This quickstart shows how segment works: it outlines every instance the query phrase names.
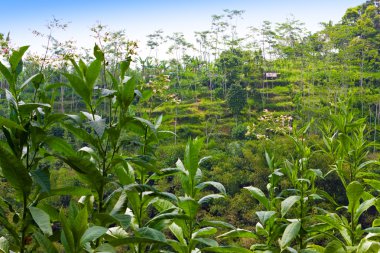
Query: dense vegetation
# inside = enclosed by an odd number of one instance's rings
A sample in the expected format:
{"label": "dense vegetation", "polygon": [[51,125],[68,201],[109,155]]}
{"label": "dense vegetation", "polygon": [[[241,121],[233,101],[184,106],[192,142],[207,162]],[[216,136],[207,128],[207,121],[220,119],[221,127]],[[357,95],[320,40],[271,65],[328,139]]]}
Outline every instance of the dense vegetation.
{"label": "dense vegetation", "polygon": [[[149,35],[148,45],[152,55],[143,59],[136,55],[137,43],[126,39],[123,31],[111,31],[100,23],[92,28],[97,43],[91,51],[77,51],[72,42],[59,42],[52,35],[67,26],[56,19],[48,24],[48,34],[34,33],[47,39],[44,56],[27,54],[28,47],[13,48],[8,37],[0,34],[0,84],[2,89],[0,109],[0,252],[194,252],[380,252],[380,202],[378,195],[380,188],[378,141],[380,105],[380,8],[377,1],[368,1],[362,5],[349,9],[338,24],[324,23],[321,31],[312,34],[306,31],[301,22],[292,18],[276,25],[267,21],[243,38],[238,36],[236,25],[244,11],[225,10],[223,14],[212,16],[211,30],[194,33],[198,45],[189,44],[180,32],[166,37],[161,29]],[[158,60],[158,53],[167,43],[170,60]]]}

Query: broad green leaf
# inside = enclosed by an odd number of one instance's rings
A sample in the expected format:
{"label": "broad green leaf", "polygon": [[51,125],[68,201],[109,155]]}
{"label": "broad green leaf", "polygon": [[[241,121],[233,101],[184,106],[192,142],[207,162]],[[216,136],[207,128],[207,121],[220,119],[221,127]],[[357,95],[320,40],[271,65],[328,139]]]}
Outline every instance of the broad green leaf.
{"label": "broad green leaf", "polygon": [[[108,75],[111,79],[112,83],[112,87],[113,91],[115,91],[114,95],[118,94],[117,93],[117,90],[120,84],[120,83],[115,77],[108,69],[107,72]],[[103,94],[102,96],[104,96]]]}
{"label": "broad green leaf", "polygon": [[247,186],[249,187],[244,187],[244,189],[248,190],[254,198],[260,202],[267,210],[270,210],[269,202],[267,197],[265,195],[259,188],[251,186]]}
{"label": "broad green leaf", "polygon": [[201,225],[217,227],[223,228],[236,229],[234,226],[226,222],[222,221],[214,221],[204,220],[206,221],[201,221],[200,224]]}
{"label": "broad green leaf", "polygon": [[72,231],[74,238],[75,241],[78,242],[88,228],[88,211],[87,207],[79,208],[79,206],[74,202],[70,202],[68,213],[68,219],[70,223]]}
{"label": "broad green leaf", "polygon": [[219,191],[221,194],[226,195],[226,191],[224,187],[221,183],[212,181],[208,181],[201,183],[196,186],[197,189],[201,190],[208,186],[211,186]]}
{"label": "broad green leaf", "polygon": [[26,104],[21,104],[18,106],[20,113],[24,115],[29,114],[33,111],[38,108],[51,108],[50,104],[40,103],[24,103]]}
{"label": "broad green leaf", "polygon": [[75,75],[67,73],[64,73],[65,77],[69,80],[70,84],[70,85],[83,100],[87,105],[90,105],[91,103],[91,97],[92,91],[90,91],[84,82],[81,78]]}
{"label": "broad green leaf", "polygon": [[212,200],[221,198],[225,198],[225,196],[220,194],[210,194],[205,196],[200,199],[199,198],[198,204],[201,205],[206,204],[210,201]]}
{"label": "broad green leaf", "polygon": [[206,228],[202,228],[194,232],[193,233],[191,237],[192,238],[201,237],[215,234],[217,231],[217,229],[213,227],[204,227]]}
{"label": "broad green leaf", "polygon": [[167,243],[173,250],[173,251],[163,251],[163,253],[172,253],[174,250],[174,252],[181,253],[187,253],[188,249],[188,246],[186,244],[182,244],[175,240],[169,239],[168,238]]}
{"label": "broad green leaf", "polygon": [[283,218],[289,210],[290,210],[293,205],[299,201],[300,201],[300,196],[289,196],[289,197],[282,201],[281,204],[281,214]]}
{"label": "broad green leaf", "polygon": [[117,220],[120,225],[125,229],[127,229],[131,223],[132,217],[130,215],[122,214],[112,214],[114,215],[110,215],[116,220]]}
{"label": "broad green leaf", "polygon": [[347,186],[346,192],[349,204],[348,207],[348,212],[354,214],[355,211],[359,205],[361,196],[362,196],[364,192],[364,188],[362,184],[356,181],[352,182]]}
{"label": "broad green leaf", "polygon": [[259,211],[257,212],[256,213],[256,214],[258,217],[261,223],[265,226],[266,222],[277,213],[274,211]]}
{"label": "broad green leaf", "polygon": [[105,243],[101,245],[94,250],[95,253],[116,253],[116,250],[109,244],[107,243]]}
{"label": "broad green leaf", "polygon": [[114,97],[117,92],[116,90],[105,89],[101,89],[101,93],[102,97],[105,97],[110,98]]}
{"label": "broad green leaf", "polygon": [[365,238],[363,238],[360,242],[360,243],[358,247],[357,252],[373,253],[377,253],[380,252],[380,243],[377,241],[372,241]]}
{"label": "broad green leaf", "polygon": [[157,198],[153,200],[152,200],[151,204],[153,205],[158,212],[165,212],[167,210],[174,210],[176,209],[176,205],[175,205],[171,202],[165,199]]}
{"label": "broad green leaf", "polygon": [[[145,172],[151,171],[152,172],[158,173],[161,171],[157,168],[156,163],[158,161],[151,156],[147,155],[140,155],[126,159],[129,161],[139,166],[144,169]],[[138,172],[138,170],[135,171]]]}
{"label": "broad green leaf", "polygon": [[198,166],[199,153],[202,145],[203,140],[201,139],[197,139],[197,138],[193,140],[189,139],[186,146],[185,150],[184,161],[184,165],[186,169],[189,173],[189,175],[192,181],[194,179],[197,172]]}
{"label": "broad green leaf", "polygon": [[153,186],[145,184],[139,184],[136,183],[132,184],[126,185],[122,187],[123,190],[129,192],[148,192],[152,194],[152,193],[157,191]]}
{"label": "broad green leaf", "polygon": [[145,89],[147,90],[143,90],[142,93],[142,98],[139,100],[142,102],[148,101],[152,96],[154,94],[152,89]]}
{"label": "broad green leaf", "polygon": [[134,93],[136,82],[135,78],[133,77],[129,79],[127,80],[129,81],[123,82],[121,83],[118,88],[118,94],[117,99],[118,97],[119,102],[124,108],[128,108],[128,107],[132,102],[134,98]]}
{"label": "broad green leaf", "polygon": [[87,66],[83,60],[81,59],[79,59],[78,63],[79,67],[84,75],[85,73],[86,75],[87,70]]}
{"label": "broad green leaf", "polygon": [[[306,252],[304,253],[309,253],[307,252],[314,253],[323,253],[324,251],[324,247],[320,246],[321,245],[312,244],[308,244],[307,248],[308,246],[308,248],[304,250],[310,250],[308,251],[304,251]],[[302,253],[304,252],[303,250],[301,250]]]}
{"label": "broad green leaf", "polygon": [[255,227],[256,231],[256,234],[261,236],[265,236],[267,237],[269,235],[267,230],[265,230],[265,229],[261,223],[259,222],[257,222]]}
{"label": "broad green leaf", "polygon": [[80,157],[75,156],[69,157],[61,157],[59,158],[63,161],[78,173],[79,176],[95,189],[98,191],[100,186],[101,186],[104,179],[100,173],[97,169],[94,163],[93,163],[89,160],[80,158]]}
{"label": "broad green leaf", "polygon": [[14,83],[13,77],[11,73],[6,66],[4,66],[0,61],[0,71],[12,88],[12,84]]}
{"label": "broad green leaf", "polygon": [[84,129],[83,128],[75,127],[74,125],[70,124],[62,124],[65,128],[71,132],[74,136],[96,147],[97,147],[97,141],[94,136],[93,136]]}
{"label": "broad green leaf", "polygon": [[134,117],[134,119],[140,122],[148,127],[149,127],[149,129],[153,132],[151,133],[156,133],[156,129],[152,122],[143,118],[138,117]]}
{"label": "broad green leaf", "polygon": [[357,170],[360,170],[368,166],[368,165],[375,164],[379,165],[379,161],[373,160],[370,160],[366,161],[362,163],[358,166]]}
{"label": "broad green leaf", "polygon": [[183,172],[181,169],[175,168],[165,168],[160,170],[160,173],[154,173],[148,178],[153,180],[155,179],[158,179],[169,176],[174,175],[178,173]]}
{"label": "broad green leaf", "polygon": [[47,202],[40,202],[37,207],[39,208],[48,214],[50,218],[50,221],[54,222],[55,221],[59,221],[59,210],[58,210],[53,206],[51,205]]}
{"label": "broad green leaf", "polygon": [[30,47],[28,46],[23,46],[16,50],[12,53],[12,54],[9,59],[9,64],[10,62],[12,72],[16,72],[16,71],[20,64],[20,62],[24,54],[27,50]]}
{"label": "broad green leaf", "polygon": [[229,238],[257,238],[257,235],[251,231],[243,229],[235,229],[218,236],[218,238],[226,239]]}
{"label": "broad green leaf", "polygon": [[180,226],[173,222],[173,223],[169,225],[169,228],[170,230],[177,239],[181,244],[186,245],[186,242],[184,238],[183,230]]}
{"label": "broad green leaf", "polygon": [[93,226],[89,228],[85,231],[85,232],[80,239],[80,245],[83,246],[88,242],[94,241],[106,233],[108,229],[104,227],[98,226]]}
{"label": "broad green leaf", "polygon": [[121,211],[125,204],[127,199],[127,193],[124,191],[122,191],[118,199],[114,205],[112,211],[111,209],[110,215],[113,215],[119,213]]}
{"label": "broad green leaf", "polygon": [[93,52],[94,55],[97,60],[102,61],[104,60],[104,54],[101,50],[99,46],[96,44],[95,44]]}
{"label": "broad green leaf", "polygon": [[369,233],[380,234],[380,227],[372,227],[364,229],[364,231],[368,232]]}
{"label": "broad green leaf", "polygon": [[315,216],[315,218],[323,222],[328,224],[336,229],[340,230],[340,229],[344,227],[344,225],[342,221],[338,216],[337,214],[333,213],[331,214],[323,215],[319,215]]}
{"label": "broad green leaf", "polygon": [[62,208],[59,215],[61,224],[62,225],[61,240],[63,239],[66,251],[68,251],[70,252],[75,249],[75,244],[73,232],[72,232],[70,224],[65,216],[64,211]]}
{"label": "broad green leaf", "polygon": [[274,169],[274,158],[270,156],[268,152],[265,150],[265,158],[268,166],[271,171],[275,170]]}
{"label": "broad green leaf", "polygon": [[373,220],[372,225],[374,227],[380,227],[380,218],[377,218]]}
{"label": "broad green leaf", "polygon": [[377,200],[376,198],[372,198],[372,199],[367,200],[360,204],[358,208],[356,210],[354,214],[354,217],[355,223],[358,222],[359,219],[363,212],[367,211],[371,206],[375,205],[375,204]]}
{"label": "broad green leaf", "polygon": [[[290,253],[305,253],[305,249],[304,249],[300,251],[298,251],[291,247],[286,247],[286,251]],[[306,251],[306,253],[311,253],[307,251]],[[313,250],[312,253],[315,253]]]}
{"label": "broad green leaf", "polygon": [[155,124],[155,128],[158,129],[161,125],[163,116],[161,113],[157,119],[156,118]]}
{"label": "broad green leaf", "polygon": [[105,236],[105,240],[106,239],[109,237],[111,237],[113,239],[121,239],[128,238],[130,236],[122,227],[116,226],[117,227],[113,227],[109,228]]}
{"label": "broad green leaf", "polygon": [[61,114],[57,113],[58,114],[49,114],[45,119],[45,127],[49,127],[49,126],[58,122],[61,122],[66,116],[65,114]]}
{"label": "broad green leaf", "polygon": [[35,221],[41,230],[45,235],[50,236],[53,234],[51,226],[50,219],[49,215],[44,211],[36,207],[29,207],[29,209],[34,221]]}
{"label": "broad green leaf", "polygon": [[347,252],[344,248],[341,242],[340,242],[336,240],[329,242],[326,247],[324,253],[345,253]]}
{"label": "broad green leaf", "polygon": [[96,134],[100,137],[102,137],[106,128],[106,119],[98,119],[100,120],[90,121],[90,125],[94,130]]}
{"label": "broad green leaf", "polygon": [[6,98],[10,105],[14,107],[12,108],[18,108],[18,104],[14,96],[9,90],[5,89],[5,92]]}
{"label": "broad green leaf", "polygon": [[30,193],[32,184],[32,180],[27,170],[22,163],[20,159],[19,159],[6,147],[4,143],[0,142],[0,165],[2,172],[4,176],[13,187],[20,191],[24,193],[24,196],[26,196]]}
{"label": "broad green leaf", "polygon": [[72,156],[76,155],[77,152],[73,150],[73,149],[64,139],[56,137],[49,137],[44,140],[44,141],[48,146],[50,148],[56,153],[63,154],[61,155],[68,156]]}
{"label": "broad green leaf", "polygon": [[[19,147],[17,147],[15,142],[17,142],[17,140],[15,140],[14,135],[13,135],[11,130],[3,126],[2,129],[4,136],[12,152],[16,155],[17,155],[21,152],[20,151]],[[1,173],[1,166],[0,168],[0,173],[2,177],[3,175]]]}
{"label": "broad green leaf", "polygon": [[208,238],[202,238],[198,237],[191,240],[197,243],[195,244],[203,244],[209,247],[218,247],[218,242],[212,239]]}
{"label": "broad green leaf", "polygon": [[191,219],[195,218],[196,215],[198,211],[199,206],[198,202],[191,198],[187,197],[180,197],[179,200],[178,206],[184,211],[186,215],[188,215]]}
{"label": "broad green leaf", "polygon": [[43,250],[43,252],[50,253],[58,253],[58,251],[51,241],[45,236],[42,234],[38,232],[34,232],[33,235],[34,240],[36,240],[39,245]]}
{"label": "broad green leaf", "polygon": [[86,83],[88,88],[88,90],[92,91],[94,88],[95,83],[100,73],[102,64],[101,65],[101,60],[96,59],[90,64],[85,74]]}
{"label": "broad green leaf", "polygon": [[178,159],[176,163],[176,165],[177,169],[178,169],[186,176],[190,175],[189,174],[189,173],[186,169],[184,165],[180,159]]}
{"label": "broad green leaf", "polygon": [[82,78],[84,77],[83,74],[82,70],[81,69],[75,61],[75,60],[71,58],[70,61],[74,67],[74,69],[78,75]]}
{"label": "broad green leaf", "polygon": [[380,191],[380,180],[370,179],[364,179],[364,182],[374,188],[375,190]]}
{"label": "broad green leaf", "polygon": [[0,114],[0,126],[2,126],[13,129],[17,129],[22,131],[26,131],[25,130],[22,126],[11,120],[3,117]]}
{"label": "broad green leaf", "polygon": [[34,75],[27,79],[20,87],[20,91],[21,91],[26,88],[27,85],[31,82],[33,83],[35,88],[39,88],[39,86],[44,80],[44,75],[42,73],[38,73]]}
{"label": "broad green leaf", "polygon": [[50,190],[50,173],[48,169],[38,169],[36,170],[31,172],[31,175],[35,182],[41,187],[41,191],[44,192],[49,192]]}
{"label": "broad green leaf", "polygon": [[164,234],[161,232],[155,229],[146,227],[142,227],[144,228],[140,228],[135,232],[135,236],[139,238],[144,238],[148,239],[158,242],[166,243],[166,238]]}
{"label": "broad green leaf", "polygon": [[120,74],[121,80],[123,80],[125,76],[126,71],[129,69],[130,63],[132,59],[129,57],[125,60],[120,62]]}
{"label": "broad green leaf", "polygon": [[301,227],[301,223],[300,221],[297,221],[290,223],[285,229],[282,236],[282,237],[280,241],[280,245],[281,249],[283,249],[287,247],[297,236],[299,233]]}
{"label": "broad green leaf", "polygon": [[122,185],[126,185],[131,184],[135,182],[135,178],[134,171],[131,165],[130,164],[125,162],[126,163],[120,163],[115,166],[115,172],[119,181]]}
{"label": "broad green leaf", "polygon": [[75,251],[75,249],[71,248],[71,247],[67,240],[65,233],[61,232],[60,239],[62,245],[64,249],[64,252],[67,253],[74,253]]}

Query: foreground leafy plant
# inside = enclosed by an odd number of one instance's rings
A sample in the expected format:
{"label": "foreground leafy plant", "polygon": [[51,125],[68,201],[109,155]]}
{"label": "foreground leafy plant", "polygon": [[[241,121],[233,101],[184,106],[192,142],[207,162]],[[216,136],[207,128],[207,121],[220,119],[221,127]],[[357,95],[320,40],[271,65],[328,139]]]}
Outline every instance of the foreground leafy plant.
{"label": "foreground leafy plant", "polygon": [[[366,127],[364,118],[357,119],[355,114],[351,108],[351,100],[341,100],[336,106],[337,114],[331,114],[331,121],[323,125],[325,152],[334,158],[334,162],[331,172],[335,172],[338,176],[345,190],[346,196],[348,201],[348,205],[343,205],[338,208],[344,211],[342,216],[334,212],[330,212],[325,215],[317,216],[318,220],[328,225],[331,230],[326,234],[332,239],[324,251],[329,252],[333,247],[336,251],[340,250],[346,252],[377,252],[379,248],[378,238],[380,235],[378,228],[379,224],[376,220],[372,223],[373,227],[363,229],[360,219],[365,212],[370,208],[374,206],[380,211],[379,200],[371,194],[371,186],[378,190],[378,175],[372,172],[374,166],[378,167],[379,161],[367,159],[369,150],[374,145],[367,140],[365,131]],[[339,232],[339,236],[336,236],[335,231]],[[367,236],[362,236],[368,232]]]}
{"label": "foreground leafy plant", "polygon": [[[217,233],[217,227],[231,228],[232,226],[227,223],[220,221],[205,221],[199,222],[197,216],[200,209],[203,205],[207,204],[214,199],[223,198],[226,194],[224,186],[218,182],[210,181],[206,181],[202,182],[202,172],[198,165],[208,157],[198,160],[199,154],[203,140],[201,139],[188,140],[185,151],[184,162],[178,160],[176,164],[179,171],[179,176],[184,195],[178,198],[178,202],[177,207],[179,212],[185,215],[187,219],[174,219],[169,228],[176,240],[168,240],[169,245],[177,252],[182,253],[201,252],[200,248],[207,246],[214,247],[218,245],[216,240],[209,238]],[[201,191],[207,187],[211,187],[220,193],[215,194],[201,195]]]}
{"label": "foreground leafy plant", "polygon": [[[0,143],[0,176],[6,179],[9,185],[14,190],[14,195],[11,200],[8,196],[0,196],[0,221],[6,232],[2,233],[2,241],[9,250],[23,252],[30,251],[33,247],[31,233],[41,231],[47,236],[52,236],[49,217],[44,211],[36,207],[42,195],[50,192],[49,169],[44,164],[44,149],[42,148],[50,126],[54,123],[57,118],[51,111],[52,106],[41,93],[41,89],[49,90],[48,85],[44,84],[44,75],[38,73],[28,78],[24,83],[20,84],[19,81],[23,68],[22,58],[29,46],[25,46],[13,51],[8,60],[9,68],[0,62],[0,71],[9,85],[9,89],[4,89],[9,108],[9,118],[0,116],[0,122],[3,138]],[[31,85],[34,93],[31,99],[24,95],[24,90]]]}

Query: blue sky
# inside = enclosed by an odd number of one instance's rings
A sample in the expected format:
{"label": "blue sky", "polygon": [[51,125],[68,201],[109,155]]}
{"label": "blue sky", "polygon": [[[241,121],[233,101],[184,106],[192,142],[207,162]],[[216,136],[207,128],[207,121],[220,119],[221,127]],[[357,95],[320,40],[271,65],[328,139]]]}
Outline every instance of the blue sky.
{"label": "blue sky", "polygon": [[319,22],[332,20],[338,22],[346,9],[362,3],[366,0],[133,0],[102,0],[0,0],[1,5],[0,26],[0,33],[10,32],[14,44],[19,45],[30,44],[32,51],[39,51],[42,41],[33,36],[31,30],[46,32],[45,24],[54,17],[70,23],[66,32],[54,35],[62,40],[71,39],[77,40],[79,45],[91,47],[93,42],[90,36],[89,28],[98,21],[108,26],[113,30],[125,29],[130,39],[139,40],[142,48],[145,44],[145,35],[162,28],[167,35],[176,31],[185,32],[186,37],[190,39],[194,31],[202,31],[210,28],[212,14],[220,14],[226,9],[245,10],[244,19],[238,22],[239,27],[258,26],[264,20],[269,20],[275,22],[283,22],[291,13],[298,19],[304,22],[309,30],[314,31],[319,29]]}

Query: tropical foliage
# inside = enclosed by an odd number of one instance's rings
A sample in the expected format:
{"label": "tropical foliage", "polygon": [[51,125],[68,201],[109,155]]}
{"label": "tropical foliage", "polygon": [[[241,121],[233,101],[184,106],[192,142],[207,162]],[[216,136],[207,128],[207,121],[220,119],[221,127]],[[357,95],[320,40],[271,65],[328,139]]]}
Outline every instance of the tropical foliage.
{"label": "tropical foliage", "polygon": [[[39,32],[34,33],[47,39],[46,51],[42,57],[28,52],[28,46],[14,47],[9,36],[0,35],[0,84],[2,91],[0,98],[0,252],[178,252],[182,253],[213,252],[380,252],[380,202],[377,194],[380,188],[378,141],[380,102],[379,50],[380,18],[378,2],[368,1],[362,5],[348,9],[339,24],[325,23],[321,31],[309,34],[301,22],[292,18],[274,25],[267,20],[258,28],[251,27],[249,36],[240,37],[235,25],[244,12],[236,10],[224,10],[223,15],[213,15],[210,31],[195,32],[197,47],[188,42],[182,33],[165,36],[162,29],[148,35],[148,46],[155,56],[141,58],[136,55],[137,42],[127,40],[123,31],[111,31],[99,23],[91,29],[97,41],[93,49],[81,52],[70,42],[59,42],[53,35],[55,29],[63,30],[68,26],[55,19],[48,25],[49,35]],[[170,60],[161,60],[157,56],[167,37]]]}

